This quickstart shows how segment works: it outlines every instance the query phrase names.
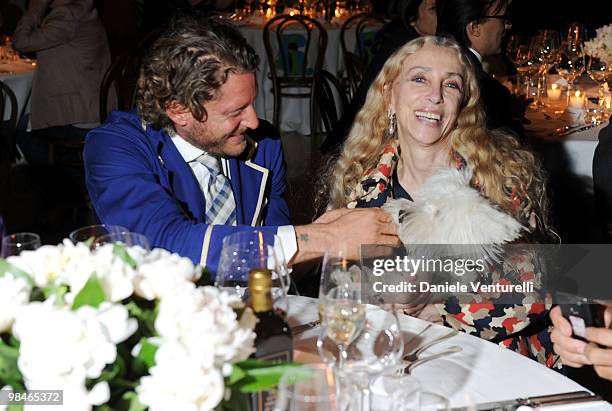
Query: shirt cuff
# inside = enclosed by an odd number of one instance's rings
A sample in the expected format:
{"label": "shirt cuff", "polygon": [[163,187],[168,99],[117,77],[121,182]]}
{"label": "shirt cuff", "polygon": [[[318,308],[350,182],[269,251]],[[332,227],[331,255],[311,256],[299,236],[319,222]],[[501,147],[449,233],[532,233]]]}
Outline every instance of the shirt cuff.
{"label": "shirt cuff", "polygon": [[[277,235],[280,241],[285,258],[287,263],[292,260],[297,251],[297,241],[294,226],[290,225],[285,226],[279,226],[277,231]],[[274,246],[277,247],[277,245]]]}

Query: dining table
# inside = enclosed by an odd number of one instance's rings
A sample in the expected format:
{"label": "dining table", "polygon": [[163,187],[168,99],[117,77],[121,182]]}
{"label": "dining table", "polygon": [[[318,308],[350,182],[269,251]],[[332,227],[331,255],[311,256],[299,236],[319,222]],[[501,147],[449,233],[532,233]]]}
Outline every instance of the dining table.
{"label": "dining table", "polygon": [[[439,343],[425,351],[423,356],[446,350],[453,346],[460,346],[462,351],[423,364],[413,370],[410,374],[418,380],[424,391],[433,392],[448,399],[452,408],[462,408],[475,411],[478,404],[529,397],[588,390],[557,371],[549,368],[527,357],[480,338],[461,332],[456,335]],[[443,325],[431,323],[408,315],[399,314],[399,323],[409,350],[440,337],[450,330]],[[299,296],[289,296],[288,321],[291,327],[315,322],[318,318],[318,299]],[[316,342],[321,326],[317,326],[294,336],[294,361],[306,363],[321,362],[316,349]],[[583,410],[591,411],[600,410],[612,410],[612,405],[602,400],[588,403],[573,404],[555,407],[558,411]],[[373,409],[389,409],[385,397],[391,393],[373,391],[378,397],[373,402]]]}
{"label": "dining table", "polygon": [[562,153],[567,161],[566,165],[569,170],[584,181],[587,186],[592,187],[592,164],[594,153],[598,143],[598,135],[601,129],[607,125],[609,120],[605,119],[599,122],[585,121],[584,117],[578,122],[571,122],[571,114],[565,112],[565,105],[563,101],[557,100],[548,102],[548,106],[541,108],[528,108],[526,114],[529,124],[525,124],[525,130],[530,142],[534,142],[549,149],[556,148]]}
{"label": "dining table", "polygon": [[[21,58],[16,60],[4,60],[0,61],[0,81],[4,82],[11,89],[17,98],[18,111],[17,119],[21,119],[23,115],[29,112],[30,103],[29,105],[33,79],[37,68],[37,64],[35,60]],[[10,116],[10,105],[7,104],[2,119],[5,120]]]}

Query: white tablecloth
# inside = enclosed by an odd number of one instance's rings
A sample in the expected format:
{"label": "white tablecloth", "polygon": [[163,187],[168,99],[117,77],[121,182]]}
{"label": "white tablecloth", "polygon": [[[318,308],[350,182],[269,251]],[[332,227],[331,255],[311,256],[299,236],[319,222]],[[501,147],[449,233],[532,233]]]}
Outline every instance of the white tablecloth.
{"label": "white tablecloth", "polygon": [[[431,348],[427,353],[435,353],[454,345],[462,347],[462,352],[423,364],[412,372],[426,390],[436,392],[450,399],[452,407],[466,406],[486,402],[582,390],[586,389],[557,372],[547,368],[526,357],[479,338],[462,333]],[[293,326],[318,319],[317,299],[290,296],[289,323]],[[402,329],[407,337],[418,335],[430,323],[403,314],[400,319]],[[434,325],[421,336],[410,342],[410,348],[419,344],[447,333],[449,329],[440,325]],[[295,337],[294,344],[302,348],[311,346],[316,341],[317,328]],[[564,410],[612,410],[612,405],[604,402],[587,404],[579,404],[569,407],[563,407]],[[317,358],[312,354],[296,352],[296,360]]]}
{"label": "white tablecloth", "polygon": [[[24,114],[29,112],[29,98],[31,93],[33,77],[36,69],[36,62],[23,59],[6,63],[0,64],[0,80],[9,86],[16,96],[18,104],[18,120]],[[8,104],[3,115],[3,119],[7,119],[10,114]]]}
{"label": "white tablecloth", "polygon": [[[577,176],[592,179],[592,163],[595,149],[598,143],[598,135],[600,130],[607,125],[607,120],[595,127],[589,128],[583,131],[578,130],[567,135],[559,137],[553,135],[557,129],[561,128],[569,124],[558,111],[553,109],[537,110],[528,109],[527,117],[531,122],[526,128],[527,137],[543,140],[553,145],[556,143],[562,145],[564,153],[567,156],[569,169]],[[553,111],[557,111],[556,115]]]}

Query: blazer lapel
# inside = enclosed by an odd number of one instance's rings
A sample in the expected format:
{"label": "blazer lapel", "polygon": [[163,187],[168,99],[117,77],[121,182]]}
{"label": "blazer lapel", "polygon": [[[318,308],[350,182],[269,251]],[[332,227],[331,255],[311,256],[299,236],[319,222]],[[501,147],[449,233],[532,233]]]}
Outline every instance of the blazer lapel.
{"label": "blazer lapel", "polygon": [[252,156],[248,156],[246,160],[230,159],[228,160],[230,171],[230,178],[236,204],[238,224],[244,224],[254,226],[261,225],[262,221],[261,214],[267,200],[265,194],[268,177],[270,171],[264,167],[252,162]]}
{"label": "blazer lapel", "polygon": [[202,222],[206,221],[205,216],[205,200],[198,182],[189,166],[182,157],[169,137],[163,131],[155,132],[157,141],[155,142],[157,155],[161,168],[167,176],[168,182],[168,187],[174,197],[178,200],[185,211],[190,214],[189,217]]}

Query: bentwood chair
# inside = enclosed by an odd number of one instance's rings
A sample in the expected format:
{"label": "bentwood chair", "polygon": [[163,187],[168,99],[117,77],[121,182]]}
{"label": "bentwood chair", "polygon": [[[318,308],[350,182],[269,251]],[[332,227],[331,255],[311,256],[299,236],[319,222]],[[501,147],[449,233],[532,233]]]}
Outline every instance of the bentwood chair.
{"label": "bentwood chair", "polygon": [[[278,129],[281,121],[281,103],[284,98],[291,98],[310,99],[315,72],[322,69],[327,43],[327,32],[319,22],[306,16],[298,15],[280,15],[270,20],[264,27],[263,36],[272,84],[272,90],[274,97],[274,107],[273,122]],[[313,103],[311,98],[310,105],[310,119],[311,133],[315,131]]]}
{"label": "bentwood chair", "polygon": [[343,54],[346,73],[346,78],[344,81],[348,94],[352,99],[355,95],[361,81],[364,75],[366,66],[364,61],[355,54],[349,51],[348,51]]}
{"label": "bentwood chair", "polygon": [[104,122],[110,110],[114,108],[114,104],[110,103],[116,99],[118,110],[127,111],[133,109],[136,95],[137,81],[142,60],[149,48],[164,30],[160,29],[151,32],[144,36],[135,48],[116,57],[108,69],[104,77],[100,87],[100,123]]}
{"label": "bentwood chair", "polygon": [[329,135],[332,131],[333,127],[337,125],[342,115],[348,106],[349,102],[344,89],[339,80],[332,74],[325,70],[321,70],[315,73],[312,96],[314,103],[316,118],[321,122],[317,121],[317,127],[322,123],[324,132]]}
{"label": "bentwood chair", "polygon": [[368,65],[376,51],[374,50],[376,34],[382,27],[391,21],[389,17],[384,15],[372,13],[361,13],[350,17],[343,24],[340,31],[340,39],[343,55],[347,52],[353,52],[363,61],[364,65]]}

